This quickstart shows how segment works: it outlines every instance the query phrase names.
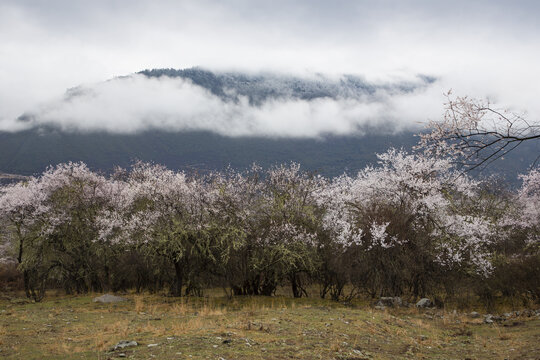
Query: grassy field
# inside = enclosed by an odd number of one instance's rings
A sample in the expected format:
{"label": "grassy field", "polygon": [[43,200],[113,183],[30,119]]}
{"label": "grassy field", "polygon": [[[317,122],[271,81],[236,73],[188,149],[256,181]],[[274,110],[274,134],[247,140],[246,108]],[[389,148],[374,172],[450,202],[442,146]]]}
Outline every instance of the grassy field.
{"label": "grassy field", "polygon": [[[482,318],[474,319],[446,310],[426,310],[408,309],[374,310],[364,303],[348,306],[315,298],[297,299],[282,297],[234,298],[216,297],[183,299],[152,295],[125,295],[130,301],[113,304],[92,303],[92,296],[50,296],[41,303],[27,303],[11,300],[0,300],[0,358],[13,359],[114,359],[118,358],[143,359],[412,359],[540,359],[540,321],[539,317],[511,319],[501,324],[483,325]],[[121,340],[136,340],[140,345],[111,352],[112,347]]]}

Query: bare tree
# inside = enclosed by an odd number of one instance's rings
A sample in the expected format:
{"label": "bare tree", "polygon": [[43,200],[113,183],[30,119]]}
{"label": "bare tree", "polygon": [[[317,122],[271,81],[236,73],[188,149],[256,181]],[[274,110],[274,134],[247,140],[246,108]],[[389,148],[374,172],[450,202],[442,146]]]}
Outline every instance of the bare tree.
{"label": "bare tree", "polygon": [[466,97],[453,97],[450,90],[446,95],[448,101],[445,105],[445,112],[443,120],[431,121],[427,124],[431,132],[420,135],[421,139],[418,148],[434,155],[453,156],[459,164],[470,170],[484,168],[494,161],[502,157],[526,141],[532,141],[540,139],[540,122],[530,122],[521,114],[515,113],[507,109],[501,110],[494,108],[490,102]]}

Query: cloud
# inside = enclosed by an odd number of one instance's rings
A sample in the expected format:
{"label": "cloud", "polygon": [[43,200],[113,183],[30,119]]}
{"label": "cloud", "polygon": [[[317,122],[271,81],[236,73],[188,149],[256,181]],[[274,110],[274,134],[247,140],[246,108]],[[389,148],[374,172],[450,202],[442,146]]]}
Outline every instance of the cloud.
{"label": "cloud", "polygon": [[[330,98],[326,97],[304,100],[292,97],[269,98],[260,104],[252,104],[246,96],[239,96],[237,101],[224,99],[183,78],[153,77],[135,74],[92,85],[71,89],[64,97],[41,106],[14,121],[0,123],[0,130],[15,131],[33,127],[52,126],[67,131],[80,131],[84,132],[103,131],[114,133],[133,133],[149,130],[181,131],[196,130],[210,131],[227,136],[313,137],[328,135],[353,135],[375,130],[393,133],[408,129],[418,128],[418,120],[423,118],[424,106],[409,107],[411,102],[431,102],[430,94],[419,80],[411,86],[417,86],[415,91],[398,91],[392,86],[381,86],[373,93],[349,97]],[[279,78],[271,83],[277,87],[281,86]]]}
{"label": "cloud", "polygon": [[[433,75],[440,80],[422,93],[389,98],[372,104],[324,101],[265,104],[274,116],[284,116],[283,123],[289,123],[288,113],[302,114],[318,111],[347,120],[361,114],[362,118],[377,123],[402,118],[424,121],[442,114],[443,93],[452,88],[456,94],[490,98],[500,105],[527,111],[531,120],[540,119],[540,103],[536,98],[540,91],[540,32],[535,15],[540,11],[540,5],[534,0],[503,1],[503,0],[437,2],[428,0],[343,1],[302,0],[269,2],[247,0],[211,1],[98,0],[81,3],[66,0],[3,0],[0,4],[0,129],[21,127],[14,119],[29,111],[45,108],[52,122],[52,114],[67,116],[57,121],[69,127],[85,128],[91,125],[72,123],[82,117],[90,124],[102,123],[108,126],[104,120],[75,116],[76,109],[86,108],[88,114],[108,118],[103,109],[91,109],[90,105],[108,104],[106,99],[85,98],[88,104],[72,104],[70,108],[57,99],[68,87],[94,83],[147,68],[187,68],[196,65],[215,70],[264,71],[264,70],[305,75],[311,73],[335,74],[351,73],[365,76],[370,81],[391,81],[421,73]],[[231,115],[227,117],[231,123],[236,110],[256,129],[267,127],[269,133],[281,133],[274,125],[261,125],[259,119],[271,117],[259,114],[260,109],[222,104],[210,97],[203,104]],[[178,126],[171,109],[161,111],[170,115],[169,120],[158,120],[148,113],[143,118],[145,124],[154,121],[156,126]],[[354,130],[355,121],[339,120],[332,131]],[[126,119],[118,124],[130,131],[133,116],[115,113],[110,117]],[[150,95],[156,90],[148,83],[148,99],[160,100]],[[113,104],[107,105],[110,110],[120,112],[122,108]],[[208,120],[216,113],[201,110]],[[113,91],[97,86],[88,86],[97,91]],[[187,115],[200,114],[194,110]]]}

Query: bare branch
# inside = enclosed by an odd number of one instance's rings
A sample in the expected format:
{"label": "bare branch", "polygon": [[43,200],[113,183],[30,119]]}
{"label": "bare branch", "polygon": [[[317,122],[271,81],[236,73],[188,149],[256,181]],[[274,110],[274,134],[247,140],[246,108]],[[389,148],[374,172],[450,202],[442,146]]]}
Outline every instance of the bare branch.
{"label": "bare branch", "polygon": [[534,123],[525,119],[522,115],[514,113],[508,110],[499,110],[492,107],[488,101],[475,100],[468,97],[451,97],[451,92],[447,92],[448,101],[445,105],[445,113],[442,120],[429,122],[428,127],[431,132],[420,135],[421,139],[416,149],[420,149],[431,155],[440,156],[449,156],[455,159],[456,163],[465,166],[468,170],[477,169],[483,169],[496,160],[513,150],[525,141],[532,141],[540,139],[540,123]]}

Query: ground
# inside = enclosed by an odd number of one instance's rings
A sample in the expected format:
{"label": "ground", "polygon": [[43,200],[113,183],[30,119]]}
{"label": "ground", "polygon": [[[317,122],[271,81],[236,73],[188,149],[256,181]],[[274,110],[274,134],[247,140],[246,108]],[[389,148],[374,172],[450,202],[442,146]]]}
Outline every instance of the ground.
{"label": "ground", "polygon": [[[401,359],[540,359],[540,317],[518,317],[499,324],[483,324],[482,318],[474,319],[448,309],[422,310],[411,308],[376,310],[366,304],[345,305],[316,298],[293,299],[285,297],[241,297],[235,298],[217,297],[181,299],[155,295],[124,295],[129,301],[113,304],[92,303],[93,296],[50,296],[40,303],[29,303],[20,299],[0,300],[0,357],[8,359],[114,359],[123,357],[134,359]],[[140,345],[120,350],[110,351],[121,340],[135,340]]]}

